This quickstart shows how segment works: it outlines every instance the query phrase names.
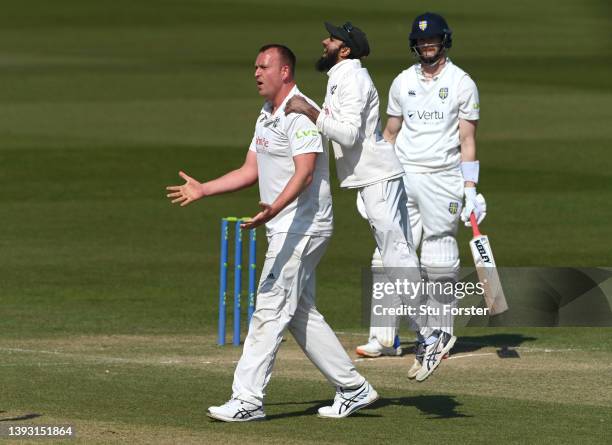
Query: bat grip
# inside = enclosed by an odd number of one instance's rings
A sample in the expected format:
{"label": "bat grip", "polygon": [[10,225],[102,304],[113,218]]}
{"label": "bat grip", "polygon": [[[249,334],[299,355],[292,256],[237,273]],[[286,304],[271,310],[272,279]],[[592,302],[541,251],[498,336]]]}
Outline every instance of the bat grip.
{"label": "bat grip", "polygon": [[474,238],[475,237],[481,236],[481,234],[478,227],[476,217],[474,213],[472,212],[470,215],[470,222],[472,226],[473,234]]}

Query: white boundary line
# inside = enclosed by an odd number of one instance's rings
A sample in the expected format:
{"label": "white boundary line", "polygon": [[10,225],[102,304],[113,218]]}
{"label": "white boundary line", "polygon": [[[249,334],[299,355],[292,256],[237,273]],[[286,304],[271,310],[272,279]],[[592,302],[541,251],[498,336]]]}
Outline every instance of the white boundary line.
{"label": "white boundary line", "polygon": [[479,354],[474,353],[466,354],[454,355],[450,355],[446,360],[458,359],[474,357],[485,356],[493,355],[497,355],[496,353],[492,352],[490,353],[477,353]]}
{"label": "white boundary line", "polygon": [[[95,364],[127,364],[146,365],[169,366],[177,365],[180,366],[193,366],[210,365],[237,364],[237,360],[199,361],[185,361],[178,359],[169,359],[167,358],[159,360],[134,359],[77,353],[57,351],[29,349],[25,348],[14,348],[0,347],[0,351],[10,353],[36,354],[39,355],[49,355],[61,357],[70,357],[76,359],[86,359]],[[578,351],[575,349],[570,349],[533,348],[517,346],[518,347],[509,347],[509,350],[517,350],[524,353],[566,353]],[[496,355],[499,348],[495,346],[495,352],[472,353],[451,355],[447,360],[469,358]],[[356,363],[366,362],[374,360],[400,360],[404,357],[398,356],[382,356],[376,358],[358,357],[352,360]],[[30,366],[50,366],[75,365],[75,363],[37,363]],[[16,366],[20,366],[23,364],[0,364],[0,367]],[[465,344],[487,347],[486,346],[475,343],[463,343]],[[301,358],[293,358],[290,360],[307,360],[306,356]]]}
{"label": "white boundary line", "polygon": [[[152,360],[143,360],[104,356],[76,353],[56,351],[40,350],[17,348],[10,348],[0,347],[0,351],[12,353],[19,353],[45,355],[54,355],[60,357],[71,357],[77,359],[87,359],[95,363],[103,364],[118,363],[145,365],[161,365],[165,366],[172,365],[205,365],[229,363],[229,361],[221,361],[217,362],[207,361],[185,362],[175,359],[163,359],[158,361]],[[70,363],[70,365],[74,365],[74,363]]]}

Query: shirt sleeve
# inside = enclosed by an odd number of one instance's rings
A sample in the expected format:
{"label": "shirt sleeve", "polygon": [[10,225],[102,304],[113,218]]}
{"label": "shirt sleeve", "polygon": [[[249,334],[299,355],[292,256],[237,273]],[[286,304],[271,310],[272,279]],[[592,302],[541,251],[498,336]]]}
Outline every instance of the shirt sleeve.
{"label": "shirt sleeve", "polygon": [[335,117],[328,115],[323,111],[320,113],[316,123],[318,129],[327,137],[343,146],[352,147],[357,142],[362,124],[362,114],[366,106],[369,92],[369,86],[359,79],[353,77],[343,83],[338,89],[340,105],[340,109]]}
{"label": "shirt sleeve", "polygon": [[256,149],[256,132],[255,132],[252,139],[251,143],[249,147],[249,150],[254,152],[258,151]]}
{"label": "shirt sleeve", "polygon": [[389,91],[389,97],[387,109],[387,115],[392,116],[399,117],[403,115],[401,101],[401,82],[400,75],[395,78],[393,82]]}
{"label": "shirt sleeve", "polygon": [[459,117],[460,119],[469,120],[478,120],[480,108],[479,103],[479,94],[475,82],[467,74],[460,82],[458,95]]}
{"label": "shirt sleeve", "polygon": [[324,151],[321,136],[316,126],[305,116],[301,114],[293,114],[293,113],[288,116],[289,122],[286,130],[290,148],[293,156],[308,153],[319,153]]}

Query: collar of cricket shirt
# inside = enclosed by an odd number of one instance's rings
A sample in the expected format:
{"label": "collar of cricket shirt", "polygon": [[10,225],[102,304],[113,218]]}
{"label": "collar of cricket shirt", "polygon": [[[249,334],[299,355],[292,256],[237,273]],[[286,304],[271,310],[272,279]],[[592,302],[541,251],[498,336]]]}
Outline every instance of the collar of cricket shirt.
{"label": "collar of cricket shirt", "polygon": [[361,61],[358,59],[345,59],[332,67],[327,73],[328,76],[331,77],[334,75],[342,73],[349,70],[353,70],[361,68]]}
{"label": "collar of cricket shirt", "polygon": [[300,93],[300,92],[296,84],[289,92],[282,102],[279,106],[274,113],[272,113],[273,105],[271,102],[267,101],[264,104],[263,108],[265,112],[272,115],[276,115],[279,111],[279,110],[283,110],[283,114],[284,113],[284,109],[286,104],[289,99],[290,98],[295,95]]}
{"label": "collar of cricket shirt", "polygon": [[420,63],[416,63],[416,73],[419,79],[426,82],[430,81],[430,80],[434,82],[438,80],[448,68],[452,63],[451,59],[447,55],[445,63],[442,69],[439,73],[432,77],[427,77],[423,71]]}

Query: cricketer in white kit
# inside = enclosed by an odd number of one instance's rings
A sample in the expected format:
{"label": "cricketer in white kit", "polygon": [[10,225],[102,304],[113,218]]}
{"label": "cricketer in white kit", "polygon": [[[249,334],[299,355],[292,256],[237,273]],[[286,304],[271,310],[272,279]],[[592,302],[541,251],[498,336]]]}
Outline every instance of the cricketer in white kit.
{"label": "cricketer in white kit", "polygon": [[[452,33],[444,18],[435,13],[425,13],[415,17],[410,36],[411,49],[419,61],[398,75],[390,88],[387,112],[389,117],[384,133],[387,139],[395,142],[395,149],[406,173],[404,180],[408,197],[408,210],[415,245],[420,245],[420,260],[429,282],[457,282],[459,270],[459,255],[456,235],[460,217],[469,226],[469,214],[474,212],[479,223],[487,213],[484,198],[476,193],[479,165],[476,156],[475,134],[480,108],[478,91],[475,83],[467,73],[452,63],[446,54],[452,43]],[[430,375],[454,343],[452,314],[443,310],[443,305],[457,306],[457,299],[452,295],[430,294],[427,305],[437,309],[440,315],[430,317],[427,323],[428,329],[417,340],[417,356],[408,376],[421,381]]]}
{"label": "cricketer in white kit", "polygon": [[256,308],[250,323],[242,354],[235,371],[231,398],[225,405],[209,407],[208,416],[221,421],[250,421],[264,418],[263,401],[284,329],[289,330],[306,355],[336,389],[333,405],[319,408],[319,417],[345,417],[370,404],[378,398],[377,393],[357,371],[338,339],[315,306],[316,268],[327,248],[332,231],[332,203],[329,180],[328,153],[316,126],[300,114],[285,114],[284,109],[288,99],[300,93],[293,78],[296,57],[287,47],[280,45],[265,45],[259,52],[255,66],[255,77],[259,93],[267,99],[255,124],[255,131],[244,166],[215,180],[201,184],[183,174],[187,184],[169,188],[173,193],[167,195],[183,205],[197,198],[248,187],[258,181],[261,200],[261,212],[244,224],[242,228],[253,228],[265,222],[268,246],[257,293]]}
{"label": "cricketer in white kit", "polygon": [[[363,203],[363,210],[369,222],[379,250],[382,254],[381,262],[389,279],[393,281],[397,278],[420,282],[418,259],[412,239],[406,205],[407,200],[402,179],[404,172],[392,145],[382,137],[379,113],[379,100],[378,93],[366,68],[362,66],[360,59],[370,54],[369,44],[363,31],[348,22],[340,27],[325,22],[329,37],[323,40],[324,52],[316,67],[321,71],[326,71],[329,78],[322,113],[310,105],[304,100],[294,96],[288,103],[286,111],[306,114],[322,133],[332,141],[338,176],[342,188],[356,189]],[[394,327],[380,327],[380,343],[386,347],[392,347],[395,337]],[[413,329],[418,330],[419,326],[417,320],[412,320]],[[403,275],[396,277],[389,274]]]}

